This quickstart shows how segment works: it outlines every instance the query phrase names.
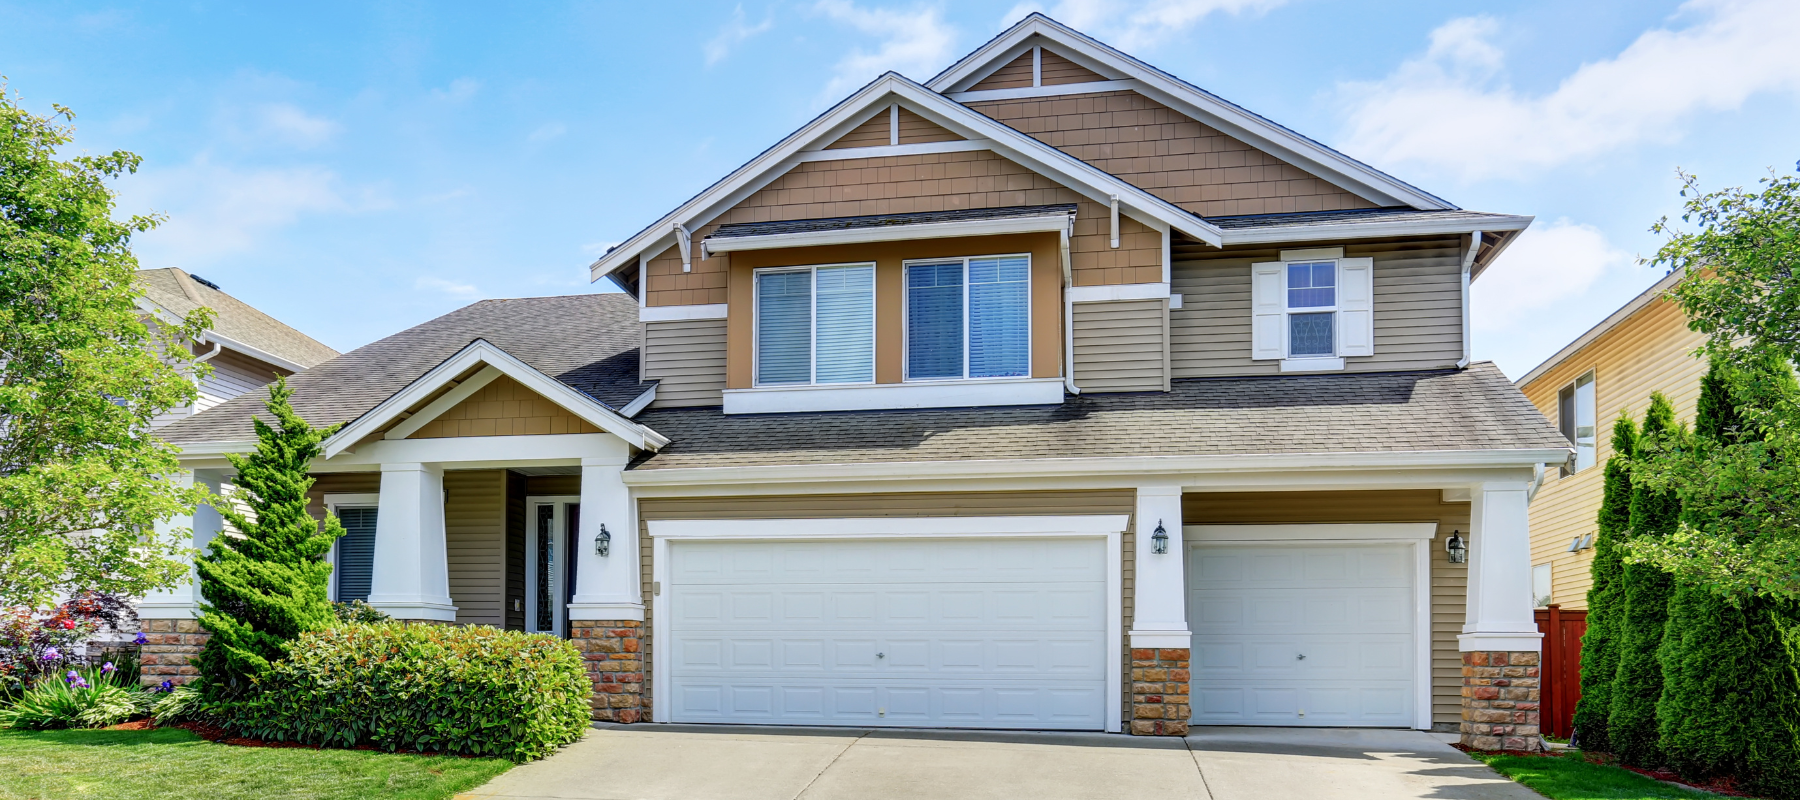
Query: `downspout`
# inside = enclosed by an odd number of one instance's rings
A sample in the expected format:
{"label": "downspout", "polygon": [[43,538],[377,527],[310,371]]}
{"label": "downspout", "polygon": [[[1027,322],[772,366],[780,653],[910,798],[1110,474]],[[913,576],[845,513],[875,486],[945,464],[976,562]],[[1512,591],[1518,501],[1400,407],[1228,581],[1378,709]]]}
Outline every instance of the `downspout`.
{"label": "downspout", "polygon": [[1461,299],[1463,356],[1455,365],[1458,369],[1466,368],[1472,359],[1472,348],[1470,324],[1470,303],[1471,269],[1480,249],[1483,233],[1478,230],[1472,232],[1469,249],[1462,262],[1461,269]]}
{"label": "downspout", "polygon": [[1079,395],[1080,391],[1074,382],[1073,372],[1074,364],[1074,354],[1072,320],[1072,276],[1070,246],[1071,231],[1075,219],[1071,216],[1060,234],[1060,245],[1063,293],[1064,365],[1064,383],[1066,392],[1072,395]]}
{"label": "downspout", "polygon": [[[223,346],[222,342],[214,342],[214,347],[210,352],[196,357],[193,363],[203,363],[215,357],[221,353]],[[204,344],[204,340],[202,340],[201,344]]]}

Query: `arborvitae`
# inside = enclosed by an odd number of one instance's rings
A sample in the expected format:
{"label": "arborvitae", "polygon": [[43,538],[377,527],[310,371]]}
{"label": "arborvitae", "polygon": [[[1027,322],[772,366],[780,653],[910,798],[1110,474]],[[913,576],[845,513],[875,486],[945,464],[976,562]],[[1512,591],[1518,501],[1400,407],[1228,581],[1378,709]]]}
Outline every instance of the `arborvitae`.
{"label": "arborvitae", "polygon": [[[1663,638],[1672,586],[1671,576],[1652,563],[1626,563],[1621,574],[1623,612],[1617,628],[1618,669],[1609,691],[1611,708],[1607,730],[1608,744],[1625,764],[1642,767],[1662,766],[1656,708],[1664,684],[1658,653]],[[1629,539],[1666,536],[1678,528],[1680,505],[1674,492],[1654,491],[1635,483],[1631,492]],[[1675,425],[1672,404],[1659,392],[1652,395],[1640,438],[1640,453],[1657,443],[1670,444],[1686,434]]]}
{"label": "arborvitae", "polygon": [[[1783,607],[1762,597],[1733,601],[1699,585],[1678,584],[1670,601],[1667,628],[1659,654],[1665,682],[1657,708],[1661,747],[1669,763],[1682,777],[1699,782],[1721,776],[1738,776],[1756,793],[1778,798],[1800,797],[1800,739],[1794,727],[1800,723],[1800,683],[1795,674],[1793,656],[1783,642]],[[1778,385],[1792,380],[1784,366],[1760,374],[1736,372],[1715,359],[1701,383],[1694,433],[1722,446],[1753,435],[1739,413],[1732,386],[1746,380]],[[1683,514],[1684,523],[1703,527],[1707,521],[1691,510]]]}
{"label": "arborvitae", "polygon": [[218,511],[240,535],[219,535],[195,562],[205,603],[199,623],[212,635],[195,661],[210,697],[226,697],[247,687],[250,680],[287,655],[289,643],[304,632],[325,629],[336,620],[328,595],[330,565],[323,558],[344,530],[335,517],[327,514],[324,527],[307,512],[307,492],[313,483],[308,470],[322,443],[337,428],[314,429],[294,412],[288,402],[292,392],[283,380],[271,386],[267,406],[278,426],[254,420],[259,445],[253,454],[228,456],[238,472],[235,482],[252,514],[241,513],[230,503],[219,503]]}
{"label": "arborvitae", "polygon": [[1604,752],[1612,750],[1608,734],[1608,718],[1611,712],[1610,689],[1618,668],[1618,631],[1622,609],[1622,539],[1628,531],[1631,493],[1630,461],[1636,450],[1637,426],[1623,413],[1614,423],[1611,442],[1612,454],[1604,468],[1603,496],[1598,514],[1594,556],[1591,566],[1591,584],[1587,597],[1587,625],[1581,648],[1581,697],[1574,715],[1574,724],[1580,747]]}

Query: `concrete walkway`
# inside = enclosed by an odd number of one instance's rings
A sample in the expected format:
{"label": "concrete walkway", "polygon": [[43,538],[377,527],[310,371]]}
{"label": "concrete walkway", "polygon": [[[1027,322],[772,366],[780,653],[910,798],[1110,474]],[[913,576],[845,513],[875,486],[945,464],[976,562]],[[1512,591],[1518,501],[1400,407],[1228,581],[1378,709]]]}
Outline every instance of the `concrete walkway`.
{"label": "concrete walkway", "polygon": [[1538,796],[1426,734],[1409,731],[1328,729],[1204,728],[1184,740],[1097,734],[966,732],[905,730],[746,728],[714,726],[639,725],[600,727],[551,758],[516,768],[461,798],[592,800],[881,800],[892,798],[1059,799],[1141,796],[1158,800],[1247,800],[1251,798],[1450,798],[1454,800],[1541,800]]}

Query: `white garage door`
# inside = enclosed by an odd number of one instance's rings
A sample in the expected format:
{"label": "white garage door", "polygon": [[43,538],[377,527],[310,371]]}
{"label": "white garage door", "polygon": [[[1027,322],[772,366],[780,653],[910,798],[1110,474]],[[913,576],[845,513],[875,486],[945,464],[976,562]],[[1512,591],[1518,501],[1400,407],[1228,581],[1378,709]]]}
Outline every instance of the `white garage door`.
{"label": "white garage door", "polygon": [[1189,618],[1193,636],[1192,710],[1194,723],[1216,725],[1360,726],[1409,727],[1414,723],[1415,626],[1414,559],[1411,546],[1298,543],[1291,545],[1196,545],[1190,549]]}
{"label": "white garage door", "polygon": [[1108,704],[1105,689],[1106,629],[1105,548],[1099,539],[943,539],[786,542],[670,542],[668,647],[669,719],[674,722],[1056,729],[1101,729]]}

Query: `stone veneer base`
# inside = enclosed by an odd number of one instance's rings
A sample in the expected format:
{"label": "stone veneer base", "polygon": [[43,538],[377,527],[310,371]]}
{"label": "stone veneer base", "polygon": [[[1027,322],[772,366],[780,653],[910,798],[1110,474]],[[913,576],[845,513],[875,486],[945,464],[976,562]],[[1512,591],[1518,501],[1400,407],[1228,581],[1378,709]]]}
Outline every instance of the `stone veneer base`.
{"label": "stone veneer base", "polygon": [[157,685],[166,680],[175,685],[184,685],[198,678],[198,669],[191,664],[209,637],[199,626],[195,619],[140,619],[139,626],[147,641],[140,649],[140,682],[145,685]]}
{"label": "stone veneer base", "polygon": [[1473,749],[1489,751],[1498,750],[1536,751],[1542,748],[1540,721],[1540,693],[1541,685],[1540,654],[1532,651],[1471,651],[1461,653],[1463,666],[1461,744]]}
{"label": "stone veneer base", "polygon": [[1190,676],[1190,650],[1186,648],[1167,648],[1155,649],[1133,648],[1131,652],[1132,714],[1130,733],[1137,735],[1185,736],[1188,732],[1191,709],[1189,696]]}
{"label": "stone veneer base", "polygon": [[593,720],[621,723],[649,721],[649,708],[643,697],[643,664],[640,652],[642,621],[600,621],[578,620],[570,622],[571,640],[582,653],[593,688],[591,707]]}

